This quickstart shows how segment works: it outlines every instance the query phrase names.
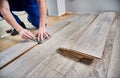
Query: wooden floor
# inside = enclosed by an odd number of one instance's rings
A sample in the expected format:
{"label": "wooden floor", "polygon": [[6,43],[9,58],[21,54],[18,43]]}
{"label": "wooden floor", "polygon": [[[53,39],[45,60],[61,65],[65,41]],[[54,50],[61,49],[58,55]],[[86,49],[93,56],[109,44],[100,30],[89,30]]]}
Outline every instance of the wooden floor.
{"label": "wooden floor", "polygon": [[93,58],[101,58],[103,54],[103,52],[106,42],[107,36],[110,30],[112,22],[113,22],[116,16],[117,15],[113,12],[103,12],[105,13],[101,13],[93,20],[92,18],[94,17],[90,18],[92,20],[81,27],[85,27],[83,28],[81,28],[72,34],[61,47],[60,49],[64,50],[64,52],[68,50],[69,51],[78,55],[83,55],[84,57]]}
{"label": "wooden floor", "polygon": [[[17,42],[17,44],[10,48],[0,53],[0,66],[2,67],[0,71],[0,78],[120,78],[120,71],[119,67],[120,61],[120,35],[119,37],[120,31],[120,17],[118,14],[113,22],[108,35],[106,44],[105,45],[103,57],[101,59],[87,60],[80,59],[76,57],[69,55],[66,53],[63,54],[57,50],[67,38],[68,38],[79,28],[84,28],[82,27],[92,22],[96,19],[97,15],[92,15],[86,14],[88,15],[75,15],[69,18],[67,18],[57,23],[52,26],[47,28],[48,32],[52,33],[52,37],[48,40],[42,44],[38,45],[36,45],[36,43],[25,41],[27,43],[21,42]],[[25,49],[24,44],[26,47],[26,49],[27,51],[23,53],[23,54],[16,58],[15,56],[22,52],[24,48],[25,51]],[[35,47],[32,47],[29,51],[27,47],[31,47],[30,43],[35,44]]]}
{"label": "wooden floor", "polygon": [[[12,37],[14,36],[8,36],[4,38],[0,38],[0,52],[4,51],[5,50],[8,48],[9,48],[18,43],[24,40],[18,35],[16,36]],[[49,16],[47,19],[47,25],[48,27],[53,25],[57,22],[64,19],[69,17],[73,15],[74,14],[67,13],[61,16]],[[23,12],[18,13],[16,14],[19,15],[20,19],[24,22],[28,29],[30,29],[33,33],[37,31],[36,30],[27,20],[27,14]],[[8,24],[7,24],[5,20],[1,20],[0,23],[0,37],[2,35],[6,35],[6,32],[4,32],[12,27]]]}

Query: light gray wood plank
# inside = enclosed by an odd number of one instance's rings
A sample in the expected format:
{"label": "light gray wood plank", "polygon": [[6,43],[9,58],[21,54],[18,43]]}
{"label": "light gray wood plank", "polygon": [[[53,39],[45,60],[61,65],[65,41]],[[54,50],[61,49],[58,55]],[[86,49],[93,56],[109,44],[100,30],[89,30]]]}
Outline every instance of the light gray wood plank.
{"label": "light gray wood plank", "polygon": [[[76,32],[71,35],[68,39],[66,39],[62,45],[62,47],[61,45],[59,49],[65,51],[63,52],[68,52],[68,54],[71,54],[72,53],[72,56],[74,54],[76,56],[77,55],[79,57],[76,53],[76,55],[73,53],[69,51],[71,51],[71,49],[70,48],[74,45],[81,35],[85,33],[84,32],[91,26],[90,24],[97,18],[94,16],[90,16],[85,20],[85,24],[81,26],[82,27],[77,30],[76,31]],[[61,52],[62,52],[62,51],[61,50]]]}
{"label": "light gray wood plank", "polygon": [[79,18],[85,16],[83,15],[74,15],[70,17],[56,23],[54,25],[47,28],[47,32],[52,35],[63,28],[68,25],[72,22],[74,22],[79,19]]}
{"label": "light gray wood plank", "polygon": [[[68,59],[70,58],[67,58],[62,55],[57,53],[57,54],[49,56],[43,61],[43,65],[44,64],[50,67],[55,70],[60,72],[61,73],[65,75],[65,74],[70,67],[73,63],[73,61],[71,60]],[[94,20],[96,16],[95,15],[91,15],[87,17],[86,16],[86,20],[85,18],[83,24],[76,23],[74,26],[80,25],[79,26],[79,27],[69,38],[65,40],[65,44],[68,40],[69,43],[69,39],[70,41],[73,40],[74,37],[75,39],[78,34],[80,36],[81,33],[84,33],[85,29],[87,29],[88,25]],[[68,42],[68,46],[71,45],[73,44],[69,44]],[[61,46],[63,45],[62,43]]]}
{"label": "light gray wood plank", "polygon": [[92,64],[91,67],[92,67],[91,71],[87,74],[85,78],[107,78],[108,68],[110,63],[111,55],[113,47],[115,36],[116,31],[117,19],[113,22],[113,23],[107,38],[107,41],[104,49],[104,53],[102,59],[95,59]]}
{"label": "light gray wood plank", "polygon": [[78,62],[74,62],[74,63],[69,69],[66,74],[65,73],[66,78],[85,78],[86,74],[91,71],[91,67],[88,65]]}
{"label": "light gray wood plank", "polygon": [[42,64],[39,64],[35,69],[28,74],[25,78],[65,78],[65,77],[56,71],[51,69],[48,67]]}
{"label": "light gray wood plank", "polygon": [[110,64],[108,71],[108,74],[106,78],[120,78],[120,15],[117,23],[117,25],[116,34],[114,43],[111,57]]}
{"label": "light gray wood plank", "polygon": [[63,28],[63,29],[56,33],[48,40],[44,43],[35,47],[32,49],[27,53],[22,56],[18,59],[17,59],[13,62],[1,70],[0,71],[0,75],[1,77],[10,78],[24,78],[28,74],[38,65],[45,59],[48,55],[56,53],[56,49],[59,48],[59,47],[64,40],[65,42],[66,38],[67,38],[79,28],[79,25],[74,26],[75,24],[79,22],[79,24],[84,23],[84,19],[88,16],[82,16],[84,17],[79,17],[79,20],[76,21]]}
{"label": "light gray wood plank", "polygon": [[78,40],[73,46],[72,48],[71,46],[71,51],[75,52],[76,53],[81,54],[87,57],[88,56],[90,56],[94,58],[101,58],[103,54],[103,52],[105,45],[107,37],[109,30],[111,27],[111,23],[112,23],[114,19],[116,14],[113,12],[104,12],[106,13],[101,13],[91,25],[91,26]]}
{"label": "light gray wood plank", "polygon": [[64,75],[65,75],[65,74],[70,67],[71,67],[74,62],[75,61],[68,59],[70,58],[67,58],[64,56],[60,54],[56,53],[56,54],[48,56],[43,62],[43,64],[61,73]]}
{"label": "light gray wood plank", "polygon": [[1,53],[0,54],[0,69],[6,65],[8,64],[6,63],[8,63],[13,60],[13,59],[17,57],[23,53],[34,45],[36,44],[36,42],[30,41],[25,41],[23,42],[22,42],[18,44],[17,44],[14,46],[6,50]]}
{"label": "light gray wood plank", "polygon": [[[30,42],[24,41],[22,42],[17,44],[10,48],[6,50],[1,53],[0,54],[0,69],[7,65],[9,63],[17,57],[24,53],[24,52],[38,43],[34,42]],[[71,22],[76,20],[82,16],[83,15],[79,16],[81,15],[75,15],[73,16],[68,18],[64,20],[59,22],[52,26],[47,28],[47,31],[52,35],[60,30],[71,23]]]}
{"label": "light gray wood plank", "polygon": [[79,37],[88,29],[90,25],[95,19],[94,16],[95,18],[94,14],[93,16],[89,16],[85,21],[86,22],[83,26],[82,24],[83,27],[82,27],[75,31],[77,32],[74,33],[67,39],[66,40],[60,48],[65,48],[70,49],[72,46],[73,45],[75,44],[76,40],[78,40]]}
{"label": "light gray wood plank", "polygon": [[84,64],[77,62],[79,63],[74,63],[71,67],[70,69],[69,67],[69,69],[66,75],[65,74],[66,78],[106,78],[109,65],[111,55],[113,47],[114,39],[116,31],[116,24],[117,20],[116,19],[113,23],[109,33],[105,47],[104,52],[102,59],[94,59],[92,63],[93,64],[88,65]]}

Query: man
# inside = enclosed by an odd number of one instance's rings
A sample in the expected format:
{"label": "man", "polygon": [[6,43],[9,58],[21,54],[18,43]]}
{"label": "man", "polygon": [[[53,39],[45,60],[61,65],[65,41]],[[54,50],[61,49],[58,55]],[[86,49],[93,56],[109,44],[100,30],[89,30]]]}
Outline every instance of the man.
{"label": "man", "polygon": [[46,8],[46,4],[45,0],[0,0],[0,16],[4,18],[14,29],[13,32],[13,36],[14,35],[16,35],[16,33],[14,34],[14,32],[17,32],[19,33],[22,38],[26,39],[30,39],[34,40],[35,38],[35,36],[28,30],[24,28],[26,28],[24,24],[18,17],[18,16],[11,12],[14,11],[24,11],[28,14],[28,18],[27,18],[29,22],[37,28],[38,28],[38,31],[37,36],[39,41],[44,39],[44,37],[45,37],[49,38],[49,34],[46,31],[45,25],[47,14]]}

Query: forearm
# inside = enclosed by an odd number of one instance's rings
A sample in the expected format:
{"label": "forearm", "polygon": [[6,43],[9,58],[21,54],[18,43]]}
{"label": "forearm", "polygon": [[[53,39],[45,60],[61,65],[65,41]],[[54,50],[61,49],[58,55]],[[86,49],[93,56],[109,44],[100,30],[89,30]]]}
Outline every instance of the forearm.
{"label": "forearm", "polygon": [[0,5],[0,11],[5,20],[13,27],[19,32],[22,28],[16,21],[12,14],[11,13],[9,8],[9,4],[8,4],[7,0],[2,0],[1,4]]}
{"label": "forearm", "polygon": [[22,28],[16,21],[12,15],[10,11],[4,10],[6,11],[1,12],[1,14],[2,14],[4,18],[7,22],[8,23],[19,32]]}
{"label": "forearm", "polygon": [[39,26],[43,28],[45,27],[45,25],[47,17],[47,9],[45,0],[39,0],[40,8],[39,7],[40,15],[40,25]]}

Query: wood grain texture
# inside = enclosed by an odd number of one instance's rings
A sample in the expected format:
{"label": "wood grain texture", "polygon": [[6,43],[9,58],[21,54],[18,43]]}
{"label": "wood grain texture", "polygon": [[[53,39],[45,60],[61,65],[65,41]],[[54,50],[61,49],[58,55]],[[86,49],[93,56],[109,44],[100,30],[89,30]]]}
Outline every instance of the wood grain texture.
{"label": "wood grain texture", "polygon": [[76,21],[77,20],[84,15],[74,15],[68,18],[58,22],[54,24],[54,25],[47,28],[47,32],[51,34],[52,35],[63,28],[68,25],[72,22]]}
{"label": "wood grain texture", "polygon": [[51,68],[52,69],[53,69],[59,72],[64,75],[65,75],[68,70],[72,65],[74,61],[69,59],[70,58],[65,58],[67,57],[60,55],[62,54],[57,53],[56,54],[48,56],[43,62],[43,64]]}
{"label": "wood grain texture", "polygon": [[[83,56],[78,55],[80,54],[74,53],[71,51],[71,47],[73,47],[73,46],[82,34],[84,34],[84,33],[91,25],[90,24],[95,20],[97,16],[96,17],[94,16],[90,16],[86,18],[88,19],[84,21],[87,22],[83,25],[82,26],[82,27],[77,30],[75,31],[77,32],[75,32],[67,39],[63,42],[62,46],[60,46],[59,50],[61,50],[61,52],[66,52],[67,53],[75,56],[83,58],[81,57]],[[94,18],[93,19],[93,17],[94,17]]]}
{"label": "wood grain texture", "polygon": [[[18,44],[17,44],[14,46],[8,49],[1,53],[0,54],[0,70],[3,66],[4,68],[4,64],[5,65],[11,61],[15,58],[19,56],[19,55],[23,53],[31,47],[36,44],[36,42],[30,41],[29,42],[27,41],[23,42],[22,42]],[[24,46],[25,45],[27,46]]]}
{"label": "wood grain texture", "polygon": [[[73,63],[73,61],[72,60],[68,60],[70,59],[65,57],[64,56],[57,53],[57,54],[52,55],[47,57],[43,62],[43,64],[44,64],[55,70],[60,72],[61,73],[65,75],[67,71]],[[74,26],[80,25],[79,26],[79,28],[68,38],[73,38],[77,35],[84,33],[84,30],[87,29],[88,25],[94,20],[96,16],[95,15],[91,15],[85,18],[83,23],[80,24],[79,22],[74,24]],[[64,41],[66,42],[69,40],[67,39]],[[67,46],[71,45],[73,44],[70,44]],[[61,46],[63,45],[62,43]],[[79,33],[78,31],[79,29]]]}
{"label": "wood grain texture", "polygon": [[117,23],[117,25],[116,34],[113,47],[112,53],[110,61],[110,65],[108,70],[108,74],[106,78],[120,78],[120,15]]}
{"label": "wood grain texture", "polygon": [[112,23],[114,19],[116,14],[112,12],[108,12],[104,13],[101,13],[91,25],[91,27],[81,36],[71,48],[72,51],[77,53],[80,54],[84,55],[85,56],[90,56],[94,58],[102,58],[103,52],[105,45],[107,37],[109,30],[111,27],[111,23]]}
{"label": "wood grain texture", "polygon": [[74,62],[74,63],[68,70],[66,74],[65,73],[66,78],[85,78],[86,74],[91,71],[91,67],[88,65],[86,65],[82,63],[78,62]]}
{"label": "wood grain texture", "polygon": [[46,66],[42,64],[39,64],[35,69],[28,74],[25,78],[65,78],[63,75],[54,70],[53,70]]}
{"label": "wood grain texture", "polygon": [[107,78],[107,74],[110,61],[112,51],[113,47],[114,39],[116,31],[116,25],[117,21],[116,19],[113,23],[107,38],[107,40],[104,51],[103,57],[100,59],[93,59],[95,60],[91,63],[93,64],[88,65],[77,62],[79,63],[76,63],[76,62],[70,67],[65,76],[67,77],[65,78]]}
{"label": "wood grain texture", "polygon": [[91,65],[91,69],[92,67],[91,71],[90,71],[86,74],[85,78],[107,78],[108,68],[110,63],[111,55],[113,47],[115,36],[116,32],[117,18],[113,23],[111,27],[110,31],[107,38],[106,44],[104,49],[103,56],[101,59],[95,59]]}
{"label": "wood grain texture", "polygon": [[[23,42],[17,44],[10,48],[6,50],[1,53],[0,54],[0,69],[7,65],[7,63],[11,62],[13,60],[17,57],[19,56],[27,50],[37,44],[36,42],[23,41]],[[51,27],[47,28],[47,31],[52,35],[60,30],[71,23],[71,21],[74,21],[80,17],[80,15],[76,15],[72,16],[64,20],[57,23]]]}
{"label": "wood grain texture", "polygon": [[[101,60],[95,59],[92,64],[93,65],[86,65],[79,62],[73,61],[73,60],[63,56],[57,53],[56,50],[57,49],[64,44],[61,43],[63,42],[72,35],[76,32],[77,27],[76,27],[72,29],[71,28],[78,20],[75,23],[75,21],[70,23],[70,24],[64,27],[63,29],[59,30],[59,34],[57,31],[49,40],[42,44],[37,46],[24,55],[17,59],[13,62],[1,70],[0,71],[0,78],[40,78],[38,77],[43,78],[107,78],[107,73],[110,59],[111,54],[113,45],[116,26],[116,23],[114,22],[111,29],[110,33],[108,35],[107,41],[105,46],[104,53],[104,54]],[[83,23],[80,25],[84,24],[85,18],[89,17],[87,16],[81,16],[80,18],[79,16],[80,22],[78,23]],[[115,66],[112,65],[111,68],[112,66],[112,70],[110,68],[111,72],[109,73],[113,73],[113,75],[116,75],[119,73],[115,73],[115,74],[112,72],[113,71],[116,72],[116,69],[113,69]],[[115,60],[114,64],[116,64],[119,60],[117,60],[117,62]],[[118,66],[116,66],[118,69],[119,64]],[[119,76],[115,76],[117,77],[119,78]],[[117,70],[118,72],[119,70],[119,69]],[[109,75],[108,77],[109,78]]]}
{"label": "wood grain texture", "polygon": [[73,33],[69,38],[65,40],[63,44],[60,48],[61,49],[70,49],[75,43],[82,34],[88,29],[90,25],[95,19],[94,17],[96,16],[91,16],[87,17],[85,21],[86,23],[85,24],[81,26],[82,27],[77,30],[75,30],[77,31]]}
{"label": "wood grain texture", "polygon": [[56,49],[59,48],[59,47],[64,40],[65,42],[66,38],[67,38],[79,28],[79,25],[73,26],[77,23],[80,24],[82,23],[83,25],[84,21],[84,19],[88,16],[83,16],[78,18],[80,19],[68,25],[58,32],[53,35],[49,40],[42,44],[35,47],[27,53],[22,56],[18,59],[17,59],[13,62],[1,70],[0,71],[0,77],[11,78],[24,78],[37,66],[49,55],[51,55],[55,53],[56,53]]}

